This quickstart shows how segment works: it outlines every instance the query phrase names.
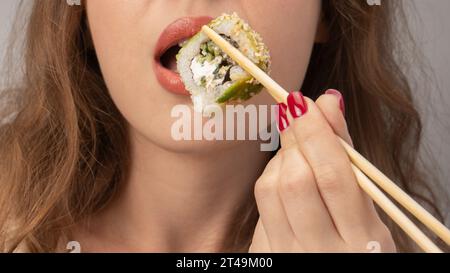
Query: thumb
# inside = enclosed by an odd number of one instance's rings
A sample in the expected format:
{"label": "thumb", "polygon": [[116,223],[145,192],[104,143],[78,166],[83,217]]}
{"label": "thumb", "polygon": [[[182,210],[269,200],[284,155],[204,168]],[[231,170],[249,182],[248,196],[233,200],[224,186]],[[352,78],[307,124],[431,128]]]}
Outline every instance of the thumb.
{"label": "thumb", "polygon": [[344,99],[342,95],[339,91],[332,89],[326,91],[324,95],[320,96],[316,101],[316,104],[319,108],[336,134],[339,136],[349,144],[353,146],[352,140],[350,136],[345,118],[345,106]]}

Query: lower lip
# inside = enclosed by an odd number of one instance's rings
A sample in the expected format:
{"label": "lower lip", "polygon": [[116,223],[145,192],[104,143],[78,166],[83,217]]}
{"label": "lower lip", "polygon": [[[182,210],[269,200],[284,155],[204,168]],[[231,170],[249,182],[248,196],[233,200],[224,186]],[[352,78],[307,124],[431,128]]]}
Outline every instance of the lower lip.
{"label": "lower lip", "polygon": [[208,24],[213,18],[204,16],[206,17],[189,17],[181,18],[170,24],[162,33],[157,43],[155,51],[154,66],[154,72],[159,82],[163,88],[172,93],[183,95],[190,95],[183,83],[179,74],[173,71],[168,69],[161,64],[160,57],[164,54],[166,50],[182,41],[191,37],[200,31],[202,26]]}

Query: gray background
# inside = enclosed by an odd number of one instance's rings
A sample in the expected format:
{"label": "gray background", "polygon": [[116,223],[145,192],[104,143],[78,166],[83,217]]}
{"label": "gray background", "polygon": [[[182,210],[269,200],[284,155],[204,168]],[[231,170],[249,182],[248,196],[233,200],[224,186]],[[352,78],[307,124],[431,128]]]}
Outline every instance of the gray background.
{"label": "gray background", "polygon": [[[424,54],[429,66],[432,70],[432,77],[428,80],[422,80],[415,77],[415,69],[410,73],[412,81],[418,81],[416,98],[421,104],[421,111],[424,117],[424,136],[429,149],[435,160],[435,170],[444,186],[448,192],[450,184],[449,179],[450,175],[450,137],[448,136],[450,132],[450,91],[450,57],[449,53],[450,49],[450,0],[403,0],[408,7],[407,13],[413,35],[419,48]],[[2,57],[4,51],[7,38],[18,0],[1,0],[0,5],[0,52]],[[447,209],[447,224],[449,224],[450,213]],[[386,1],[399,1],[397,0],[382,0],[381,5]],[[0,64],[2,64],[2,58],[0,58]],[[0,82],[3,75],[3,73],[0,77]]]}

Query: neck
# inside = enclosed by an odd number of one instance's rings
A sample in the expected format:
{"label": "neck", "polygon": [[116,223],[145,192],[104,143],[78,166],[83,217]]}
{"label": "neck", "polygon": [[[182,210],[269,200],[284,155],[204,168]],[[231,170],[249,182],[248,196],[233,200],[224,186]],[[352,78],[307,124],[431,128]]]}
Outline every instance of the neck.
{"label": "neck", "polygon": [[254,183],[262,171],[270,155],[260,151],[258,142],[247,142],[213,153],[177,153],[163,149],[139,135],[131,133],[131,151],[129,177],[123,184],[112,204],[99,217],[102,226],[109,229],[101,232],[115,238],[123,238],[122,245],[126,244],[135,250],[173,252],[220,251],[232,226],[253,197],[253,189]]}

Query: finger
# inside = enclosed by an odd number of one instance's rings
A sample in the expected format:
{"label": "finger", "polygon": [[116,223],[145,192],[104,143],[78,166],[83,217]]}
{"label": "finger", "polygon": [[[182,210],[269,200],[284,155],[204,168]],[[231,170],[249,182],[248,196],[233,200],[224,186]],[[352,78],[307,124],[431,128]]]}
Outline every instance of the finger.
{"label": "finger", "polygon": [[250,244],[249,252],[256,253],[267,253],[271,251],[269,241],[265,230],[263,224],[262,225],[261,219],[259,219],[256,226],[251,245]]}
{"label": "finger", "polygon": [[349,159],[345,151],[339,142],[338,139],[319,109],[309,98],[304,98],[300,92],[292,92],[288,98],[288,106],[291,113],[295,119],[290,125],[294,132],[297,142],[297,144],[313,171],[320,194],[327,208],[340,235],[345,239],[351,238],[355,233],[364,231],[363,227],[367,226],[368,213],[370,211],[363,197],[362,191],[359,187],[354,176]]}
{"label": "finger", "polygon": [[278,187],[279,173],[281,165],[281,157],[277,154],[269,163],[261,176],[256,183],[255,188],[255,196],[261,220],[269,240],[272,251],[277,252],[281,252],[288,245],[293,242],[295,237],[289,223],[277,190]]}
{"label": "finger", "polygon": [[279,187],[280,196],[290,224],[298,241],[305,250],[312,251],[320,251],[326,249],[326,245],[320,245],[320,241],[329,244],[333,244],[338,241],[340,237],[335,228],[330,215],[319,193],[315,180],[313,172],[309,166],[308,163],[299,150],[297,146],[292,147],[281,151],[282,161],[280,172],[281,177]]}
{"label": "finger", "polygon": [[335,133],[352,146],[353,144],[350,136],[345,118],[345,107],[344,100],[342,95],[339,91],[332,89],[326,91],[324,95],[320,96],[316,101],[316,104],[329,124],[332,128]]}
{"label": "finger", "polygon": [[289,126],[290,120],[289,122],[287,106],[285,103],[279,103],[277,107],[278,125],[280,136],[281,148],[287,148],[296,145],[296,140],[292,130],[289,130]]}
{"label": "finger", "polygon": [[[320,96],[316,101],[316,104],[335,133],[352,146],[353,144],[351,137],[348,131],[347,124],[345,118],[345,107],[344,100],[342,95],[339,91],[332,89],[326,91],[324,95]],[[363,192],[364,197],[374,212],[375,208],[373,202],[367,194]]]}

